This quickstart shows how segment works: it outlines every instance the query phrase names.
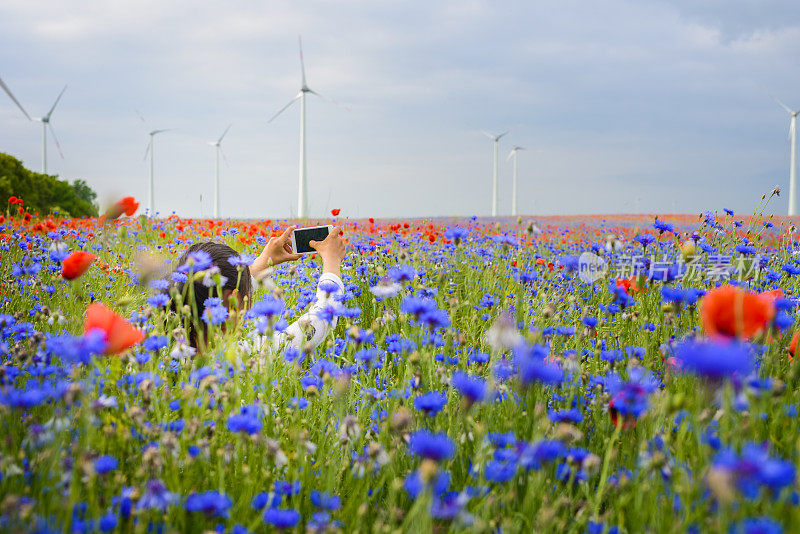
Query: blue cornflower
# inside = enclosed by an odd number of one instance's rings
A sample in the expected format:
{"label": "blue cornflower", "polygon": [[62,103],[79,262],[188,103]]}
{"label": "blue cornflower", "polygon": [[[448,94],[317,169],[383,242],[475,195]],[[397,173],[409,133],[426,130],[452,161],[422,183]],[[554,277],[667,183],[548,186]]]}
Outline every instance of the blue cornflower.
{"label": "blue cornflower", "polygon": [[255,261],[256,257],[253,255],[246,253],[242,253],[242,254],[228,258],[228,263],[232,266],[249,266]]}
{"label": "blue cornflower", "polygon": [[203,302],[203,308],[207,308],[215,306],[221,306],[223,303],[221,298],[219,297],[207,297]]}
{"label": "blue cornflower", "polygon": [[494,460],[489,460],[484,467],[484,476],[486,480],[491,482],[502,483],[512,479],[516,475],[517,467],[516,463],[506,462],[501,462]]}
{"label": "blue cornflower", "polygon": [[729,530],[729,534],[783,534],[783,527],[777,522],[770,518],[766,517],[762,517],[760,518],[749,518],[742,521],[737,524],[731,526]]}
{"label": "blue cornflower", "polygon": [[445,231],[444,236],[446,238],[455,241],[457,245],[461,240],[462,240],[469,236],[469,230],[466,228],[456,226],[454,227],[450,227]]}
{"label": "blue cornflower", "polygon": [[429,416],[433,416],[439,413],[447,403],[446,397],[440,393],[435,391],[431,391],[416,398],[413,403],[415,408],[426,413]]}
{"label": "blue cornflower", "polygon": [[675,349],[675,358],[679,368],[710,379],[717,380],[729,377],[734,374],[747,375],[753,368],[753,359],[748,345],[736,342],[692,341],[687,341],[678,345]]}
{"label": "blue cornflower", "polygon": [[613,418],[616,422],[617,414],[627,419],[635,419],[639,417],[647,410],[649,397],[659,386],[659,382],[648,370],[638,367],[634,367],[629,370],[629,381],[624,381],[617,373],[610,373],[605,380],[605,388],[611,397],[609,408]]}
{"label": "blue cornflower", "polygon": [[453,519],[463,512],[464,506],[468,503],[469,497],[466,493],[448,492],[440,497],[433,499],[430,509],[430,516],[436,519],[449,520]]}
{"label": "blue cornflower", "polygon": [[168,305],[171,299],[168,293],[158,293],[147,299],[147,304],[153,307],[157,308],[164,307]]}
{"label": "blue cornflower", "polygon": [[486,381],[479,377],[472,377],[462,371],[458,371],[453,374],[451,383],[467,400],[470,404],[484,400],[487,392],[487,388]]}
{"label": "blue cornflower", "polygon": [[263,517],[264,521],[269,524],[280,530],[294,527],[300,520],[300,515],[298,511],[293,509],[287,509],[269,508],[264,512]]}
{"label": "blue cornflower", "polygon": [[539,345],[528,345],[524,343],[520,343],[517,347],[512,350],[514,357],[514,361],[518,371],[520,382],[527,385],[533,382],[541,382],[545,384],[555,385],[563,382],[563,371],[558,365],[546,362],[545,359],[548,355],[548,351],[546,347]]}
{"label": "blue cornflower", "polygon": [[650,244],[651,244],[655,241],[654,237],[648,234],[641,234],[637,236],[634,239],[641,244],[643,248],[645,248]]}
{"label": "blue cornflower", "polygon": [[164,291],[168,289],[170,285],[170,281],[163,279],[154,279],[156,280],[151,280],[148,284],[149,287],[160,291]]}
{"label": "blue cornflower", "polygon": [[274,489],[275,493],[280,495],[291,496],[299,494],[301,489],[301,485],[299,481],[290,482],[281,480],[274,482]]}
{"label": "blue cornflower", "polygon": [[674,227],[667,223],[656,218],[652,227],[657,230],[661,233],[669,232],[671,233],[675,233]]}
{"label": "blue cornflower", "polygon": [[94,460],[94,469],[97,474],[104,474],[116,469],[118,466],[118,460],[112,456],[107,455],[103,455]]}
{"label": "blue cornflower", "polygon": [[154,335],[149,337],[144,341],[143,345],[146,350],[154,352],[166,347],[169,343],[169,339],[165,336],[158,335]]}
{"label": "blue cornflower", "polygon": [[445,310],[435,309],[436,310],[431,310],[423,314],[419,317],[419,321],[430,329],[432,330],[438,328],[445,328],[451,324],[451,322],[448,314]]}
{"label": "blue cornflower", "polygon": [[759,488],[765,487],[775,493],[786,487],[793,485],[796,477],[796,470],[792,462],[785,461],[779,458],[771,457],[766,446],[749,443],[744,446],[740,455],[729,449],[722,450],[715,458],[713,462],[714,467],[732,473],[738,487],[745,497],[752,499],[758,497]]}
{"label": "blue cornflower", "polygon": [[424,314],[437,309],[436,303],[433,299],[416,297],[417,296],[409,295],[402,300],[400,306],[400,311],[418,317]]}
{"label": "blue cornflower", "polygon": [[202,318],[207,324],[218,325],[223,323],[227,320],[229,313],[227,308],[223,306],[219,305],[205,308]]}
{"label": "blue cornflower", "polygon": [[269,502],[270,498],[270,494],[266,492],[261,492],[256,494],[251,501],[251,507],[255,510],[262,510]]}
{"label": "blue cornflower", "polygon": [[579,423],[583,421],[584,417],[580,410],[576,408],[558,411],[552,410],[548,412],[548,418],[553,422],[564,422]]}
{"label": "blue cornflower", "polygon": [[217,491],[212,490],[200,493],[193,493],[187,497],[185,504],[185,509],[190,512],[197,511],[203,512],[209,517],[220,517],[227,518],[229,509],[232,505],[231,499],[224,494],[222,494]]}
{"label": "blue cornflower", "polygon": [[256,302],[255,302],[245,314],[245,319],[252,319],[263,316],[270,318],[277,316],[282,315],[285,309],[285,304],[280,300],[270,295],[266,295]]}
{"label": "blue cornflower", "polygon": [[189,253],[186,259],[186,262],[177,268],[177,271],[181,273],[196,272],[202,271],[208,268],[212,265],[212,258],[209,253],[200,250]]}
{"label": "blue cornflower", "polygon": [[[416,499],[425,488],[426,484],[423,480],[418,471],[413,471],[405,478],[403,486],[406,491],[412,499]],[[439,496],[448,490],[451,477],[448,471],[442,469],[438,471],[435,477],[428,482],[433,496]]]}
{"label": "blue cornflower", "polygon": [[445,433],[432,434],[426,430],[420,430],[410,434],[409,445],[409,449],[412,455],[432,460],[438,462],[452,457],[455,451],[455,446]]}
{"label": "blue cornflower", "polygon": [[99,519],[98,525],[101,532],[112,532],[116,527],[118,523],[118,519],[116,515],[112,512],[108,512]]}
{"label": "blue cornflower", "polygon": [[147,483],[143,494],[137,503],[137,508],[142,509],[157,509],[163,511],[176,500],[176,496],[167,490],[165,485],[160,480],[152,479]]}
{"label": "blue cornflower", "polygon": [[240,408],[240,413],[231,415],[227,421],[227,427],[230,432],[242,432],[252,435],[257,433],[262,429],[263,425],[260,416],[260,409],[258,405],[247,405]]}
{"label": "blue cornflower", "polygon": [[310,494],[310,500],[316,507],[328,510],[336,510],[340,508],[341,504],[340,496],[332,496],[326,493],[315,490],[312,490]]}
{"label": "blue cornflower", "polygon": [[409,281],[413,280],[416,276],[416,271],[413,266],[407,265],[400,265],[402,266],[392,267],[388,270],[388,276],[396,282],[400,282]]}
{"label": "blue cornflower", "polygon": [[527,469],[537,469],[541,468],[542,464],[554,461],[565,456],[567,452],[566,446],[560,441],[556,440],[544,440],[525,446],[520,453],[519,464]]}
{"label": "blue cornflower", "polygon": [[330,295],[330,294],[335,293],[339,291],[339,285],[335,282],[331,280],[321,280],[318,285],[318,289],[323,292]]}
{"label": "blue cornflower", "polygon": [[482,297],[478,303],[478,306],[482,308],[491,308],[498,304],[498,299],[493,295],[487,293]]}

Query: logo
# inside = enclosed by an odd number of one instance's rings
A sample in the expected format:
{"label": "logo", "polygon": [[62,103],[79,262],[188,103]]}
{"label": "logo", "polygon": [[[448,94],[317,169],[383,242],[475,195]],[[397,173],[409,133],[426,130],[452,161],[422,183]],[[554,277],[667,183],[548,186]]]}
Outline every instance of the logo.
{"label": "logo", "polygon": [[580,255],[578,262],[578,276],[584,283],[591,284],[604,277],[608,269],[607,263],[602,257],[590,252],[585,252]]}

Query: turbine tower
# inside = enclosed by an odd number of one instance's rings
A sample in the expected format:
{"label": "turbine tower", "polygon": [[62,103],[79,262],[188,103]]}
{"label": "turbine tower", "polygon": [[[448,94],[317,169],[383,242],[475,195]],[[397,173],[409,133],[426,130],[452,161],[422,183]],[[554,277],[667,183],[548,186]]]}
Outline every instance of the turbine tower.
{"label": "turbine tower", "polygon": [[797,198],[796,167],[796,122],[798,114],[800,114],[800,109],[794,111],[777,98],[770,94],[770,95],[790,116],[789,136],[790,138],[790,163],[789,178],[790,182],[789,187],[789,200],[788,215],[793,216],[797,215],[797,206],[796,202]]}
{"label": "turbine tower", "polygon": [[[209,145],[215,147],[216,158],[215,165],[214,197],[213,217],[216,219],[220,217],[219,202],[220,197],[219,176],[219,160],[221,151],[221,143],[230,128],[232,125],[231,123],[224,131],[220,137],[216,142],[208,142]],[[224,159],[224,153],[222,153]]]}
{"label": "turbine tower", "polygon": [[65,85],[53,104],[47,114],[42,117],[32,118],[25,110],[20,103],[15,97],[5,83],[0,78],[0,85],[12,100],[23,113],[28,120],[42,122],[42,173],[47,174],[47,132],[48,126],[62,160],[64,155],[61,151],[60,145],[50,120],[55,108],[66,90],[67,86]]}
{"label": "turbine tower", "polygon": [[[148,192],[148,209],[150,218],[155,216],[154,201],[154,135],[173,130],[171,129],[156,129],[148,132],[149,140],[143,161],[146,161],[149,153],[150,157]],[[144,117],[136,110],[134,110],[144,125],[147,126],[147,123]]]}
{"label": "turbine tower", "polygon": [[498,177],[499,171],[498,154],[499,140],[510,132],[506,131],[498,135],[494,135],[484,131],[483,134],[493,140],[494,145],[493,150],[493,178],[492,201],[492,211],[491,213],[492,217],[496,217],[498,210]]}
{"label": "turbine tower", "polygon": [[299,172],[298,203],[298,218],[303,218],[308,216],[308,206],[306,164],[306,143],[305,136],[306,114],[306,93],[311,93],[340,107],[340,104],[334,100],[325,97],[307,86],[302,47],[302,41],[300,36],[298,36],[301,71],[301,87],[299,93],[282,108],[269,119],[268,123],[270,123],[293,104],[295,101],[300,100],[300,149]]}
{"label": "turbine tower", "polygon": [[518,150],[525,150],[524,147],[518,146],[514,146],[508,156],[507,161],[513,157],[514,161],[513,166],[512,199],[512,216],[517,216],[517,195],[518,157]]}
{"label": "turbine tower", "polygon": [[148,135],[150,137],[143,160],[146,160],[149,153],[150,158],[149,173],[148,198],[148,208],[150,217],[155,217],[154,200],[154,135],[169,131],[172,129],[159,129],[150,131]]}

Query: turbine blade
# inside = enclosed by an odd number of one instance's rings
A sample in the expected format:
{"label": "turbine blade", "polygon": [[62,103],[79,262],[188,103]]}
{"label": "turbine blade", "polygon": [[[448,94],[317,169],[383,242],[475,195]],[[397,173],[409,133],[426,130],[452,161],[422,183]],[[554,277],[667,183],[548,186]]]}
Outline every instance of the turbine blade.
{"label": "turbine blade", "polygon": [[148,155],[151,147],[152,139],[152,137],[150,141],[151,142],[148,142],[145,154],[144,153],[143,161],[146,161]]}
{"label": "turbine blade", "polygon": [[789,113],[793,113],[791,109],[774,95],[768,92],[767,91],[768,96],[769,96],[774,100],[785,110]]}
{"label": "turbine blade", "polygon": [[134,111],[143,123],[146,125],[147,123],[145,119],[139,111],[135,109]]}
{"label": "turbine blade", "polygon": [[225,154],[220,145],[219,147],[218,147],[223,158],[226,168],[229,167],[229,164]]}
{"label": "turbine blade", "polygon": [[28,113],[24,109],[20,103],[15,97],[5,83],[0,78],[0,85],[12,100],[22,112],[28,120],[32,120]]}
{"label": "turbine blade", "polygon": [[47,114],[44,118],[47,122],[49,119],[54,110],[67,88],[67,85],[65,85]]}
{"label": "turbine blade", "polygon": [[160,133],[166,132],[174,130],[175,129],[161,129],[157,130],[154,130],[150,132],[151,137]]}
{"label": "turbine blade", "polygon": [[301,97],[302,92],[300,93],[299,93],[292,99],[283,107],[268,120],[268,123],[270,123],[288,108],[297,100]]}
{"label": "turbine blade", "polygon": [[348,111],[351,111],[349,107],[340,103],[337,101],[331,98],[325,96],[313,90],[309,89],[308,93],[309,92],[319,97],[324,100],[344,109]]}
{"label": "turbine blade", "polygon": [[219,145],[231,127],[233,123],[231,123],[225,130],[217,142]]}
{"label": "turbine blade", "polygon": [[61,149],[59,141],[56,135],[53,127],[51,123],[48,122],[47,124],[55,143],[58,150],[60,156],[63,161],[64,158],[63,153]]}
{"label": "turbine blade", "polygon": [[300,61],[301,65],[302,83],[302,87],[306,87],[306,76],[305,71],[303,54],[302,45],[302,40],[300,35],[298,35],[299,51]]}
{"label": "turbine blade", "polygon": [[489,138],[494,140],[495,136],[484,130],[481,130],[481,134],[482,133]]}
{"label": "turbine blade", "polygon": [[513,156],[515,155],[516,149],[512,149],[509,153],[507,157],[506,161],[510,161]]}
{"label": "turbine blade", "polygon": [[497,141],[498,140],[506,135],[511,131],[509,130],[502,133],[497,136],[496,137]]}

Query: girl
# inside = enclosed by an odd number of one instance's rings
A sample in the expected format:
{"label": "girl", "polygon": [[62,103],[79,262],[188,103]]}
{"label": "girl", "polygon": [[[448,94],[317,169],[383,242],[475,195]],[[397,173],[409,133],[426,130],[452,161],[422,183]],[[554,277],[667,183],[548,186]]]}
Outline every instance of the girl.
{"label": "girl", "polygon": [[[271,238],[261,253],[249,267],[249,275],[240,272],[239,268],[245,261],[239,253],[227,245],[210,242],[195,243],[179,258],[177,272],[218,271],[223,278],[221,301],[224,307],[228,309],[231,296],[236,296],[239,310],[246,310],[252,305],[253,280],[258,278],[268,267],[300,259],[300,255],[292,253],[291,233],[297,226],[289,226],[281,236]],[[334,227],[323,242],[311,241],[310,246],[316,250],[322,261],[322,274],[319,278],[315,302],[307,312],[283,331],[274,336],[272,343],[275,350],[281,347],[304,348],[318,346],[336,324],[336,316],[324,321],[319,314],[328,306],[334,306],[344,292],[340,269],[345,253],[343,233],[339,227]],[[189,280],[179,284],[178,293],[189,295],[183,286],[193,282],[194,302],[185,302],[191,307],[196,307],[199,317],[203,318],[210,289],[200,280]],[[267,340],[256,333],[249,344],[251,350],[262,350]],[[205,344],[198,340],[198,333],[190,322],[189,340],[195,349]]]}

